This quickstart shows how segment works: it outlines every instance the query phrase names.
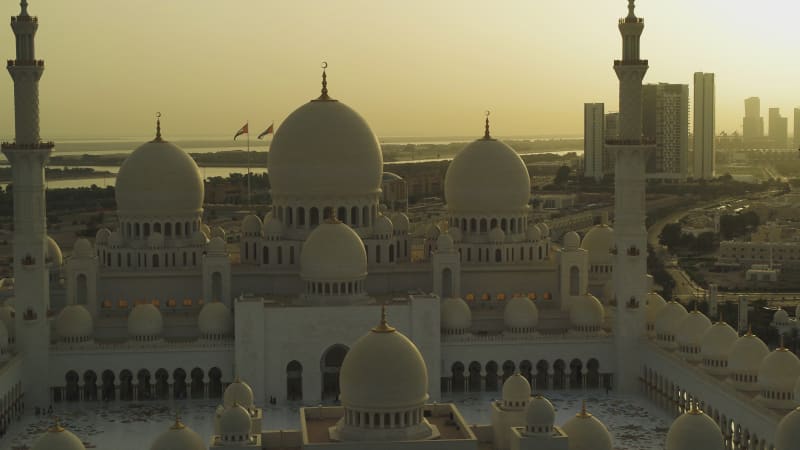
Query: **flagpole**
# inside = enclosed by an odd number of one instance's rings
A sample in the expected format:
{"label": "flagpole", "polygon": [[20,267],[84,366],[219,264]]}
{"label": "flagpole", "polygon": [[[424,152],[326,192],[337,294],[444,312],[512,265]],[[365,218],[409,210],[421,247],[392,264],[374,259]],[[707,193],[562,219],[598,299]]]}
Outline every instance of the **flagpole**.
{"label": "flagpole", "polygon": [[250,166],[251,161],[250,148],[249,121],[247,121],[248,126],[247,139],[247,202],[248,208],[251,208],[251,170]]}

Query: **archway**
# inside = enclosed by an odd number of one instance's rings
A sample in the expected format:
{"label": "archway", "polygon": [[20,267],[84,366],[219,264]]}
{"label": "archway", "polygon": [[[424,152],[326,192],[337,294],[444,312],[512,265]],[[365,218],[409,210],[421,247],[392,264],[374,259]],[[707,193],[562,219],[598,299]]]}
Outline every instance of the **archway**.
{"label": "archway", "polygon": [[302,382],[302,373],[303,369],[302,364],[295,360],[293,360],[288,364],[286,369],[287,385],[287,400],[292,401],[300,401],[303,399]]}
{"label": "archway", "polygon": [[497,391],[499,387],[498,384],[498,364],[494,361],[490,361],[485,365],[486,375],[486,391]]}
{"label": "archway", "polygon": [[77,276],[76,281],[75,299],[75,303],[81,305],[86,305],[88,300],[88,284],[86,275],[81,273]]}
{"label": "archway", "polygon": [[205,387],[203,379],[204,375],[203,370],[197,367],[191,371],[191,398],[196,399],[200,399],[204,397],[204,393]]}
{"label": "archway", "polygon": [[553,389],[565,389],[565,373],[566,365],[563,360],[559,359],[554,362],[553,367]]}
{"label": "archway", "polygon": [[522,376],[526,378],[531,386],[533,386],[532,371],[532,365],[531,361],[527,360],[520,361],[519,369]]}
{"label": "archway", "polygon": [[138,387],[137,391],[137,399],[141,401],[142,400],[149,400],[152,398],[151,393],[151,387],[150,382],[151,376],[149,371],[145,369],[141,369],[137,374]]}
{"label": "archway", "polygon": [[577,389],[582,388],[582,374],[583,366],[582,362],[578,359],[573,359],[570,363],[569,388],[573,389]]}
{"label": "archway", "polygon": [[472,361],[469,366],[469,385],[468,390],[471,392],[481,392],[481,384],[482,379],[481,374],[481,365],[476,361]]}
{"label": "archway", "polygon": [[221,379],[222,375],[221,370],[217,367],[212,367],[208,373],[209,380],[208,393],[209,398],[219,398],[222,396],[223,392]]}
{"label": "archway", "polygon": [[66,374],[65,378],[66,384],[65,393],[65,397],[66,401],[80,401],[80,395],[78,383],[79,381],[79,376],[77,372],[71,370]]}
{"label": "archway", "polygon": [[95,372],[91,370],[85,372],[83,377],[84,383],[84,394],[83,399],[90,401],[97,401],[97,376]]}
{"label": "archway", "polygon": [[464,366],[462,362],[457,362],[452,365],[451,370],[452,376],[451,380],[452,392],[465,392],[465,385]]}
{"label": "archway", "polygon": [[130,370],[125,369],[120,374],[120,400],[127,401],[133,400],[133,385],[132,383],[133,375]]}
{"label": "archway", "polygon": [[338,401],[340,392],[339,376],[342,363],[349,349],[348,347],[342,344],[336,344],[326,349],[321,358],[322,386],[322,399],[330,401]]}
{"label": "archway", "polygon": [[179,368],[173,372],[173,397],[178,400],[187,398],[186,373],[183,369]]}
{"label": "archway", "polygon": [[576,296],[580,295],[580,269],[576,266],[571,266],[569,273],[569,288],[571,296]]}
{"label": "archway", "polygon": [[211,285],[212,301],[222,301],[222,276],[220,272],[214,272],[212,275]]}
{"label": "archway", "polygon": [[155,372],[155,397],[160,400],[165,400],[169,398],[169,386],[168,382],[169,374],[165,369],[161,368]]}
{"label": "archway", "polygon": [[102,397],[103,401],[112,401],[116,400],[115,379],[114,373],[110,370],[105,370],[102,374]]}
{"label": "archway", "polygon": [[535,380],[536,388],[539,391],[548,390],[548,377],[549,365],[546,360],[540,360],[536,366],[536,376]]}
{"label": "archway", "polygon": [[452,282],[452,271],[449,267],[442,270],[441,279],[441,287],[442,299],[449,298],[453,296]]}
{"label": "archway", "polygon": [[508,360],[503,363],[502,369],[503,367],[503,383],[508,378],[514,374],[515,369],[515,365],[513,361]]}
{"label": "archway", "polygon": [[587,388],[600,388],[599,360],[593,358],[587,362]]}

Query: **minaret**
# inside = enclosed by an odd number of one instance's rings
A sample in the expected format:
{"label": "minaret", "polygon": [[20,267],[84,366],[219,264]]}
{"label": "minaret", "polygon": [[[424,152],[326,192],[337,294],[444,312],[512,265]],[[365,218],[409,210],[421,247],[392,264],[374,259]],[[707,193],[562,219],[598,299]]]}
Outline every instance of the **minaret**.
{"label": "minaret", "polygon": [[25,404],[27,408],[46,407],[50,404],[48,370],[50,331],[47,315],[49,306],[49,284],[48,271],[45,264],[46,238],[45,187],[44,167],[53,148],[53,142],[41,142],[39,133],[38,83],[44,69],[44,62],[35,58],[34,38],[38,27],[38,20],[27,13],[27,0],[21,0],[21,14],[11,18],[11,26],[16,38],[16,59],[8,61],[7,68],[14,82],[15,120],[15,142],[2,143],[2,150],[12,165],[14,216],[14,267],[16,307],[16,348],[23,358],[22,382],[26,398]]}
{"label": "minaret", "polygon": [[639,369],[636,359],[637,341],[646,337],[645,308],[648,289],[646,262],[647,254],[647,232],[645,226],[645,161],[647,153],[655,148],[642,140],[642,109],[641,104],[642,80],[648,68],[648,61],[640,59],[639,43],[645,22],[634,14],[634,0],[628,0],[628,16],[619,20],[619,28],[623,43],[622,59],[614,61],[614,68],[619,80],[619,108],[620,124],[619,139],[606,143],[609,150],[615,152],[615,209],[614,232],[615,241],[614,254],[614,283],[617,304],[614,327],[617,356],[617,389],[632,391],[637,389],[637,381]]}

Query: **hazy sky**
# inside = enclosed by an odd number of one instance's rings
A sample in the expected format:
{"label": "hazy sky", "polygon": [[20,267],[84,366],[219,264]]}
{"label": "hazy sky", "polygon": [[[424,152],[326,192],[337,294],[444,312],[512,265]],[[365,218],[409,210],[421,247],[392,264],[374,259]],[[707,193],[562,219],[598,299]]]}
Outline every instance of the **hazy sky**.
{"label": "hazy sky", "polygon": [[[611,62],[622,53],[616,20],[626,14],[626,0],[316,0],[68,0],[30,0],[30,12],[40,17],[36,56],[46,61],[46,70],[40,87],[43,137],[84,137],[147,136],[152,134],[154,112],[162,111],[167,136],[231,136],[247,118],[256,132],[273,120],[278,124],[297,107],[319,94],[320,61],[328,60],[330,93],[363,114],[379,136],[418,136],[481,135],[483,110],[491,109],[494,135],[581,135],[583,102],[606,101],[606,110],[617,110],[617,82]],[[651,62],[646,82],[691,83],[693,71],[716,72],[718,131],[740,129],[744,97],[761,96],[763,117],[768,106],[778,106],[792,124],[793,107],[800,106],[797,24],[800,8],[796,0],[638,0],[637,14],[646,18],[641,54]],[[0,135],[8,140],[12,133],[12,81],[6,77],[0,84]],[[13,34],[8,26],[0,34],[0,56],[14,58]],[[18,14],[18,1],[3,0],[0,17]]]}

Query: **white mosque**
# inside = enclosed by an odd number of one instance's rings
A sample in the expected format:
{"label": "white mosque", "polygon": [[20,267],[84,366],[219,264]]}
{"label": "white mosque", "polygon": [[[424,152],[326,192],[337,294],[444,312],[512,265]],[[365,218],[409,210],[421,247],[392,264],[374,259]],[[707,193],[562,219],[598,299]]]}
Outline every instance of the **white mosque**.
{"label": "white mosque", "polygon": [[[224,230],[203,224],[204,185],[197,165],[182,149],[164,139],[159,122],[155,138],[132,152],[120,169],[116,185],[118,226],[98,231],[94,241],[79,239],[67,259],[46,232],[44,167],[54,146],[39,137],[38,85],[45,63],[34,56],[34,36],[39,23],[23,0],[21,13],[11,19],[18,55],[7,63],[15,88],[16,140],[1,145],[14,170],[14,297],[0,306],[0,433],[19,416],[58,402],[126,401],[158,399],[221,398],[213,436],[200,436],[177,418],[150,446],[151,450],[292,449],[376,449],[611,450],[613,441],[601,420],[584,410],[557,427],[553,405],[537,391],[604,388],[645,395],[657,406],[679,414],[667,435],[666,450],[723,449],[800,449],[800,359],[782,346],[772,351],[754,334],[745,334],[652,292],[646,272],[644,155],[654,147],[641,139],[641,83],[648,66],[638,55],[644,23],[629,0],[629,14],[619,21],[624,56],[613,64],[620,81],[620,139],[608,144],[616,153],[616,197],[613,229],[604,221],[582,237],[574,231],[553,243],[547,224],[529,221],[530,179],[525,164],[511,147],[492,137],[487,119],[483,137],[465,146],[451,163],[445,181],[448,220],[428,227],[422,240],[411,236],[409,218],[401,212],[387,213],[380,203],[383,158],[378,140],[363,116],[329,94],[324,72],[322,94],[291,113],[274,133],[268,163],[273,203],[266,217],[248,216],[242,221],[240,254],[228,254]],[[467,424],[455,404],[440,401],[443,393],[497,391],[502,398],[491,404],[491,424]],[[321,405],[301,408],[298,430],[265,431],[262,405],[270,399]],[[56,423],[33,445],[36,450],[83,450],[82,440]],[[51,308],[49,282],[66,279],[66,307]],[[423,258],[412,258],[412,248],[424,248]]]}

